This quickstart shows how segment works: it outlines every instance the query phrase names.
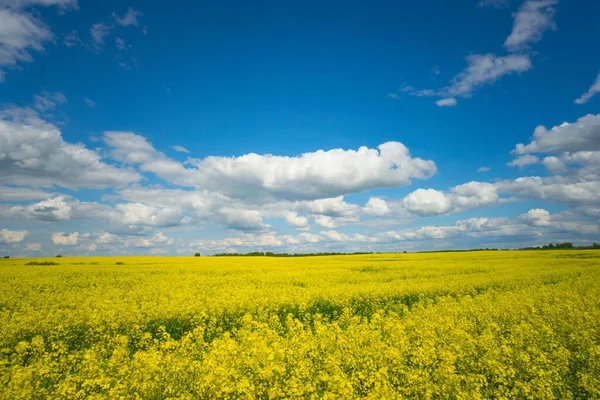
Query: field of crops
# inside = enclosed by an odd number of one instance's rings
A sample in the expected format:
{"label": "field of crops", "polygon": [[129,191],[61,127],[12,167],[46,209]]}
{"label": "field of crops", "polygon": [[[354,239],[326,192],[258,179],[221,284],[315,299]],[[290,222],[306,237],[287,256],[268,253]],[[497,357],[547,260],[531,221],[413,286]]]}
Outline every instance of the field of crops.
{"label": "field of crops", "polygon": [[256,257],[93,257],[38,260],[35,266],[28,260],[0,260],[0,399],[138,398],[142,399],[255,398],[349,399],[440,398],[470,399],[487,398],[520,398],[543,399],[600,398],[600,251],[477,252],[284,258]]}

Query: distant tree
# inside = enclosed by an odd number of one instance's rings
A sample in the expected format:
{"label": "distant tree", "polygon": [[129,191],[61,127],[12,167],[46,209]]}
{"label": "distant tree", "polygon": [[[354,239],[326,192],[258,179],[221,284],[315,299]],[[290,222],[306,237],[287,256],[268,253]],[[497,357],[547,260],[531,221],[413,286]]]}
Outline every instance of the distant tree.
{"label": "distant tree", "polygon": [[5,256],[2,258],[7,259],[11,258],[9,257],[11,256]]}
{"label": "distant tree", "polygon": [[56,258],[60,258],[63,256],[59,254],[59,255],[56,256]]}
{"label": "distant tree", "polygon": [[194,257],[200,257],[201,256],[200,253],[196,252],[198,253],[195,253]]}

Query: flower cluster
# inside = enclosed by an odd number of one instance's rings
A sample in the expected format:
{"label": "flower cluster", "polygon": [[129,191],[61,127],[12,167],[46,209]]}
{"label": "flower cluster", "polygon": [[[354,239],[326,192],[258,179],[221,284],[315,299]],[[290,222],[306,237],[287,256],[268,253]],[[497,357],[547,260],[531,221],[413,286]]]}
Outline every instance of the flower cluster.
{"label": "flower cluster", "polygon": [[472,399],[497,398],[565,399],[600,398],[600,251],[585,251],[394,254],[293,258],[241,257],[157,258],[146,257],[108,258],[63,258],[58,266],[26,265],[27,260],[0,260],[0,398],[21,399],[182,399],[213,398],[366,399],[439,398]]}

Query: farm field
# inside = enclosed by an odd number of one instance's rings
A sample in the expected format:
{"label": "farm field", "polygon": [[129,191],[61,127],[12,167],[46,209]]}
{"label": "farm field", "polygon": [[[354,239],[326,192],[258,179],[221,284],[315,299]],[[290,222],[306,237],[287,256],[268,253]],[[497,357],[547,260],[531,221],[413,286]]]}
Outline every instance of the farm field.
{"label": "farm field", "polygon": [[495,398],[568,399],[600,398],[600,251],[507,251],[307,257],[66,257],[54,259],[12,259],[0,260],[0,399],[109,399],[126,398],[153,399],[239,398],[342,399],[448,398],[461,399]]}

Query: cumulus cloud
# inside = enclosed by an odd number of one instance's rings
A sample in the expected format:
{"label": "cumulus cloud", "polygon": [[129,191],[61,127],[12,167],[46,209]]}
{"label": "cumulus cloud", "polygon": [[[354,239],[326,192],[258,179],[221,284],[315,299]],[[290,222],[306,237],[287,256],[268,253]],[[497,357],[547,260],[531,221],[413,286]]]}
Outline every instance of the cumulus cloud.
{"label": "cumulus cloud", "polygon": [[73,144],[64,141],[58,128],[38,118],[37,114],[32,109],[10,109],[0,113],[0,183],[19,185],[50,187],[55,185],[73,189],[84,187],[92,188],[121,187],[140,180],[140,175],[130,170],[120,168],[104,163],[98,153],[87,148],[82,144]]}
{"label": "cumulus cloud", "polygon": [[286,156],[262,155],[252,153],[238,157],[207,157],[203,159],[188,159],[185,166],[157,151],[144,137],[128,132],[107,132],[104,137],[105,141],[112,149],[112,155],[115,159],[139,165],[141,170],[153,173],[170,183],[220,192],[230,197],[240,198],[296,200],[310,200],[334,197],[349,193],[356,193],[372,189],[405,186],[411,183],[411,179],[427,179],[437,171],[434,161],[412,157],[407,147],[398,142],[387,142],[374,149],[362,147],[357,150],[322,150],[293,157]]}
{"label": "cumulus cloud", "polygon": [[450,199],[443,193],[434,189],[418,189],[406,196],[403,201],[404,206],[411,212],[423,216],[427,216],[444,214],[450,211],[452,207]]}
{"label": "cumulus cloud", "polygon": [[249,231],[264,230],[270,227],[264,223],[260,211],[252,210],[238,209],[224,208],[218,211],[223,218],[228,228],[243,231]]}
{"label": "cumulus cloud", "polygon": [[477,170],[477,172],[483,173],[481,172],[487,172],[491,170],[491,168],[483,166],[484,167],[479,167]]}
{"label": "cumulus cloud", "polygon": [[541,125],[536,128],[529,144],[517,144],[513,152],[519,155],[530,153],[574,152],[581,151],[600,150],[600,114],[595,115],[589,114],[579,118],[575,123],[570,123],[566,122],[560,125],[552,127],[550,130]]}
{"label": "cumulus cloud", "polygon": [[339,196],[332,198],[325,198],[316,200],[299,202],[298,207],[308,213],[338,217],[345,216],[350,216],[355,215],[359,210],[359,206],[345,202],[343,196]]}
{"label": "cumulus cloud", "polygon": [[366,214],[370,216],[378,217],[380,216],[384,216],[390,213],[391,211],[387,204],[385,200],[377,197],[371,197],[363,209]]}
{"label": "cumulus cloud", "polygon": [[78,244],[79,240],[79,232],[74,232],[70,234],[66,234],[63,232],[56,232],[52,234],[51,239],[54,244],[60,246],[74,246]]}
{"label": "cumulus cloud", "polygon": [[520,156],[513,160],[507,163],[507,166],[517,166],[521,168],[527,166],[539,163],[540,159],[536,156],[528,154]]}
{"label": "cumulus cloud", "polygon": [[449,192],[444,192],[433,189],[418,189],[406,196],[403,200],[404,207],[410,212],[422,216],[431,216],[440,215],[463,210],[492,206],[498,204],[500,200],[496,185],[483,182],[476,182],[474,181],[451,188]]}
{"label": "cumulus cloud", "polygon": [[533,209],[513,219],[507,218],[473,218],[457,221],[454,225],[436,226],[427,226],[416,229],[408,229],[400,232],[392,231],[381,235],[391,240],[402,241],[408,241],[434,239],[490,237],[504,237],[508,236],[521,237],[538,237],[542,234],[549,235],[553,233],[566,231],[581,234],[592,234],[599,231],[597,224],[579,223],[572,221],[558,221],[554,222],[549,212],[543,209]]}
{"label": "cumulus cloud", "polygon": [[551,217],[550,213],[546,210],[542,209],[532,209],[525,214],[521,215],[521,220],[525,221],[528,224],[535,226],[551,226]]}
{"label": "cumulus cloud", "polygon": [[44,200],[38,203],[26,206],[16,206],[11,208],[11,213],[20,214],[26,218],[42,220],[43,221],[63,221],[71,219],[72,209],[71,205],[66,202],[64,196],[57,196],[57,197]]}
{"label": "cumulus cloud", "polygon": [[150,248],[154,247],[158,245],[170,245],[173,243],[173,239],[166,236],[161,232],[160,232],[151,237],[136,237],[124,240],[124,245],[127,247],[133,247]]}
{"label": "cumulus cloud", "polygon": [[600,75],[599,73],[595,81],[585,94],[583,94],[575,100],[576,105],[577,104],[583,104],[587,103],[590,99],[600,92]]}
{"label": "cumulus cloud", "polygon": [[25,230],[14,230],[0,229],[0,243],[13,244],[22,242],[29,234],[29,232]]}
{"label": "cumulus cloud", "polygon": [[53,194],[41,190],[28,188],[24,187],[10,186],[6,186],[0,185],[0,202],[4,202],[27,201],[43,199],[50,197]]}
{"label": "cumulus cloud", "polygon": [[333,219],[332,217],[324,215],[319,215],[315,217],[315,223],[318,225],[328,229],[333,229],[337,227],[337,225]]}
{"label": "cumulus cloud", "polygon": [[126,203],[116,205],[113,212],[109,213],[109,219],[113,225],[121,225],[133,227],[143,226],[164,227],[180,225],[184,217],[183,211],[178,207],[155,207],[140,203]]}
{"label": "cumulus cloud", "polygon": [[531,43],[539,42],[542,38],[544,32],[549,29],[556,29],[554,21],[555,10],[553,6],[558,4],[558,0],[528,0],[523,3],[518,12],[513,15],[514,20],[512,32],[507,38],[504,44],[509,51],[516,51],[521,50]]}
{"label": "cumulus cloud", "polygon": [[549,156],[544,158],[542,164],[543,162],[544,167],[550,172],[555,174],[567,172],[568,168],[562,160],[555,156]]}
{"label": "cumulus cloud", "polygon": [[117,235],[106,232],[101,232],[96,235],[96,243],[101,244],[109,244],[118,242],[121,238]]}
{"label": "cumulus cloud", "polygon": [[299,216],[296,212],[288,212],[285,217],[286,223],[291,226],[300,229],[305,229],[309,226],[307,218],[303,216]]}
{"label": "cumulus cloud", "polygon": [[498,190],[504,193],[509,193],[524,199],[532,199],[550,201],[550,202],[570,205],[585,204],[597,204],[600,200],[600,181],[574,181],[567,177],[554,176],[549,178],[535,177],[524,177],[518,178],[513,181],[500,181],[496,183]]}

